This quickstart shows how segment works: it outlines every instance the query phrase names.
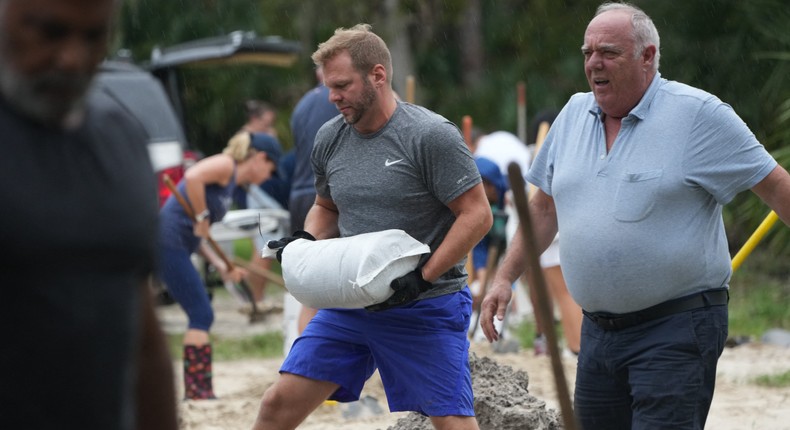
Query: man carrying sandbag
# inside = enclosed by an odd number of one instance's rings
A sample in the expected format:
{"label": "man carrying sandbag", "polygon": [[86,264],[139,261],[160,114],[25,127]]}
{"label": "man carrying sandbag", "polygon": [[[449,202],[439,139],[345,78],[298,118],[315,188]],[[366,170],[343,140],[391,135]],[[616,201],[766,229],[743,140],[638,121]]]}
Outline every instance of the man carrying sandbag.
{"label": "man carrying sandbag", "polygon": [[398,228],[431,247],[431,253],[423,256],[416,270],[392,281],[394,293],[388,300],[362,309],[321,309],[294,344],[282,366],[280,379],[265,392],[254,429],[293,429],[327,398],[344,402],[357,400],[365,381],[378,369],[382,379],[391,411],[417,411],[430,417],[436,429],[478,429],[474,414],[466,335],[471,313],[471,295],[467,287],[463,258],[491,227],[492,217],[475,163],[457,127],[444,118],[424,108],[398,101],[393,93],[391,57],[386,44],[365,23],[349,29],[340,29],[313,54],[313,61],[324,69],[324,81],[341,115],[326,123],[317,134],[312,160],[316,176],[317,198],[305,221],[305,230],[317,239],[344,237]]}

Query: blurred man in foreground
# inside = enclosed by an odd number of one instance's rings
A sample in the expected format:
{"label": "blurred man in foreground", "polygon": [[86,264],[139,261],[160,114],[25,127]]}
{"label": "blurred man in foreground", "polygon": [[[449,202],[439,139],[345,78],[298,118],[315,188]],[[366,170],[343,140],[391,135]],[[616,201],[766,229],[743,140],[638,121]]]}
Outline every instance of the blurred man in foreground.
{"label": "blurred man in foreground", "polygon": [[4,374],[0,394],[0,421],[4,428],[115,429],[176,429],[172,365],[154,311],[147,282],[154,269],[157,209],[154,178],[147,153],[144,132],[109,98],[87,91],[97,67],[105,56],[111,25],[121,1],[111,0],[0,0],[0,150],[0,201],[4,202],[0,217],[0,270],[5,284],[0,324],[5,330],[0,361]]}

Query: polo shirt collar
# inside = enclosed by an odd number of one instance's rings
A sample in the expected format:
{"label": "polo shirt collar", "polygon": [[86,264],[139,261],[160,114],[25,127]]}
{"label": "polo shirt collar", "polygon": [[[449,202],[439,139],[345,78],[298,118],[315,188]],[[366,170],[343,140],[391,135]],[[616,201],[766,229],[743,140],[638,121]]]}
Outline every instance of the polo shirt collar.
{"label": "polo shirt collar", "polygon": [[[632,115],[642,120],[644,119],[648,112],[651,104],[660,86],[662,81],[660,72],[656,71],[654,77],[645,93],[637,105],[629,112],[628,116]],[[602,112],[600,108],[593,97],[593,105],[589,112],[600,120],[603,120]]]}

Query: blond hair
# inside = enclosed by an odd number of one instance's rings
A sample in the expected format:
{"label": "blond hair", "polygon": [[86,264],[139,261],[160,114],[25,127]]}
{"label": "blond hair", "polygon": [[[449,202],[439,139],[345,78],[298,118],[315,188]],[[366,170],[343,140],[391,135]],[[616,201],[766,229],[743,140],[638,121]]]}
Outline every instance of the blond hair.
{"label": "blond hair", "polygon": [[241,162],[247,159],[255,150],[251,146],[251,135],[247,132],[239,132],[230,138],[225,148],[223,149],[222,153],[230,156],[237,162]]}
{"label": "blond hair", "polygon": [[318,49],[310,56],[317,66],[323,66],[325,62],[344,51],[349,52],[354,68],[364,76],[376,65],[380,64],[385,68],[387,81],[390,85],[392,81],[392,62],[390,52],[386,44],[379,36],[372,32],[372,27],[368,24],[358,24],[349,29],[341,28],[336,29],[333,36],[326,41],[318,45]]}

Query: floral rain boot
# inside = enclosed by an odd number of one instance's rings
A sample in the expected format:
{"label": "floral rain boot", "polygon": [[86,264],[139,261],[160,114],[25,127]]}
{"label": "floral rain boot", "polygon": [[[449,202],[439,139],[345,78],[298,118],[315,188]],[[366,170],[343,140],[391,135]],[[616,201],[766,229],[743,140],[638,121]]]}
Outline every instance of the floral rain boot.
{"label": "floral rain boot", "polygon": [[201,346],[189,345],[184,345],[184,367],[183,371],[184,381],[184,396],[185,400],[217,399],[213,392],[212,381],[212,352],[210,343]]}

